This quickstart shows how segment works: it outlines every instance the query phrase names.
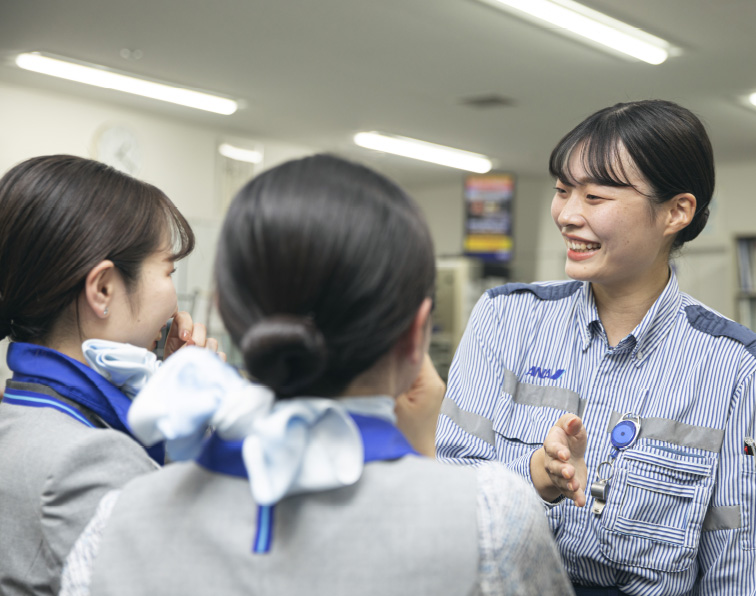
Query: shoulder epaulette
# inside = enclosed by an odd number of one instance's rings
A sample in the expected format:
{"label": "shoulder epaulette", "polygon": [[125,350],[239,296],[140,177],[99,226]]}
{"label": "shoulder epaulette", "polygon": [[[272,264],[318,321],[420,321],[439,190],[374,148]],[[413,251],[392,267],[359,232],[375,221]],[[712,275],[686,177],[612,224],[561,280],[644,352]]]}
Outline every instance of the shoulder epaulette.
{"label": "shoulder epaulette", "polygon": [[506,296],[514,293],[523,292],[530,292],[542,300],[557,300],[565,298],[575,293],[584,283],[576,280],[572,282],[548,285],[517,283],[510,283],[487,290],[488,298],[494,298],[498,296]]}
{"label": "shoulder epaulette", "polygon": [[752,356],[756,357],[756,333],[748,328],[713,312],[699,305],[688,305],[685,309],[688,320],[692,327],[704,333],[714,336],[720,336],[727,337],[741,343],[744,347]]}

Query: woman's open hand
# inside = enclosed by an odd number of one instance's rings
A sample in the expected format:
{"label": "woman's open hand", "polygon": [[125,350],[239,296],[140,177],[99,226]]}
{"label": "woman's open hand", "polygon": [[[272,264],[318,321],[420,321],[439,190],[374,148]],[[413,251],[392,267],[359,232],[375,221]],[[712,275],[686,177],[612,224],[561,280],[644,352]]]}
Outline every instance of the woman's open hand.
{"label": "woman's open hand", "polygon": [[173,319],[166,339],[164,351],[164,358],[168,358],[172,354],[184,346],[193,345],[206,348],[217,353],[222,360],[226,362],[226,354],[219,351],[219,344],[217,340],[207,336],[207,331],[205,325],[201,323],[195,323],[187,312],[181,311],[176,314]]}
{"label": "woman's open hand", "polygon": [[587,445],[587,433],[580,418],[572,414],[564,414],[548,432],[542,448],[535,452],[530,462],[531,476],[536,490],[544,500],[553,501],[561,495],[573,500],[577,506],[582,507],[586,502],[587,471],[584,457]]}

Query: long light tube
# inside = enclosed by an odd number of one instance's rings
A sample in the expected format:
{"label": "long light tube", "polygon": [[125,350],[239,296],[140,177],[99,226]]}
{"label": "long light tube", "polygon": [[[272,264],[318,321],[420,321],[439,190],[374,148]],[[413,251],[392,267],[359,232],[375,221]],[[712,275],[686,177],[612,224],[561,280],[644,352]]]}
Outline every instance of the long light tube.
{"label": "long light tube", "polygon": [[218,148],[219,153],[225,157],[234,160],[256,164],[262,162],[263,156],[260,151],[241,148],[227,143],[222,143]]}
{"label": "long light tube", "polygon": [[99,87],[115,90],[225,115],[233,114],[239,108],[236,101],[207,93],[147,80],[109,70],[98,66],[75,62],[39,53],[20,53],[16,58],[16,64],[23,69]]}
{"label": "long light tube", "polygon": [[374,131],[372,132],[360,132],[354,136],[354,142],[359,146],[370,149],[459,169],[480,173],[486,173],[492,169],[492,161],[483,155],[423,141],[399,136],[382,134]]}
{"label": "long light tube", "polygon": [[486,3],[520,16],[530,17],[530,20],[543,21],[564,30],[565,33],[584,38],[602,46],[654,65],[662,64],[669,56],[672,46],[666,41],[571,0],[481,0]]}

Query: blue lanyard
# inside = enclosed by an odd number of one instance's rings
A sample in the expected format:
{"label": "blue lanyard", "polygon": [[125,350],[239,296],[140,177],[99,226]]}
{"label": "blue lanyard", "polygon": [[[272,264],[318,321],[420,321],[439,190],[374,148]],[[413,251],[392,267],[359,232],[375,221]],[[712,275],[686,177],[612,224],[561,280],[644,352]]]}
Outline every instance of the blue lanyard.
{"label": "blue lanyard", "polygon": [[[349,413],[362,436],[364,451],[364,462],[395,460],[408,455],[418,455],[400,431],[388,421],[379,418]],[[211,471],[241,478],[248,478],[248,474],[242,458],[242,449],[243,441],[228,441],[221,438],[215,433],[208,439],[196,461],[201,466]],[[266,553],[270,551],[273,533],[274,505],[258,505],[256,534],[253,541],[252,553]]]}

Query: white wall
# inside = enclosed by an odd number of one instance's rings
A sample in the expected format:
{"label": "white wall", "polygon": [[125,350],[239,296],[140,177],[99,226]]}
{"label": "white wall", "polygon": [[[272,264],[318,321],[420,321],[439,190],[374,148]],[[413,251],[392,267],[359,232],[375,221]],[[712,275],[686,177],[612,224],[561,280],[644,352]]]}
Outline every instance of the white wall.
{"label": "white wall", "polygon": [[[57,153],[69,153],[92,157],[94,140],[99,130],[109,124],[125,125],[136,134],[142,149],[143,167],[138,176],[164,190],[197,229],[199,241],[195,256],[181,266],[177,282],[180,291],[208,290],[214,250],[213,245],[226,201],[221,195],[216,147],[223,134],[221,117],[218,127],[193,125],[183,121],[111,105],[0,82],[0,129],[3,141],[0,145],[0,173],[30,156]],[[742,233],[756,233],[756,205],[751,188],[756,175],[756,162],[718,164],[716,193],[709,225],[702,236],[691,244],[675,262],[682,288],[727,316],[735,317],[734,295],[737,285],[733,236]],[[518,281],[564,279],[565,249],[548,211],[554,182],[548,177],[517,177],[514,213],[515,261],[512,278]],[[463,238],[463,173],[457,183],[406,188],[424,209],[439,255],[460,254]],[[262,138],[249,138],[248,143],[263,146],[265,158],[260,170],[291,158],[311,153],[316,149]],[[4,346],[0,344],[0,382],[5,376]]]}
{"label": "white wall", "polygon": [[[133,131],[140,144],[143,166],[136,175],[162,189],[189,220],[200,228],[199,241],[195,255],[182,264],[176,284],[180,291],[207,286],[215,247],[201,241],[215,238],[213,231],[221,222],[226,201],[220,194],[219,163],[217,156],[217,143],[224,138],[222,117],[218,117],[218,127],[194,125],[181,120],[60,94],[0,82],[0,174],[27,158],[39,155],[62,153],[94,158],[94,143],[98,132],[108,125],[122,125]],[[264,162],[260,168],[266,168],[291,158],[312,153],[314,149],[263,138],[241,139],[264,149]],[[8,375],[5,366],[5,346],[0,343],[0,383]]]}

